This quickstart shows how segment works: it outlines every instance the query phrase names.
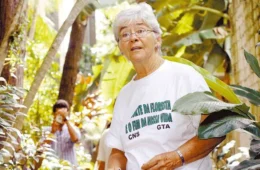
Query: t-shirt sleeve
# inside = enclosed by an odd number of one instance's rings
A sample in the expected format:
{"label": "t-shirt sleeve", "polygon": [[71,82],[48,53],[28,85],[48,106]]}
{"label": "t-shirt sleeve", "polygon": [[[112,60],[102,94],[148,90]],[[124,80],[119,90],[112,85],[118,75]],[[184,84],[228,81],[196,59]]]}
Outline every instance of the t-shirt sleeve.
{"label": "t-shirt sleeve", "polygon": [[97,160],[101,161],[105,161],[105,154],[104,150],[105,152],[104,146],[105,148],[105,137],[104,133],[103,133],[100,139],[100,140],[98,148],[98,153]]}
{"label": "t-shirt sleeve", "polygon": [[[193,72],[190,77],[190,84],[192,85],[191,92],[189,93],[198,92],[203,92],[207,91],[211,92],[205,80],[201,74],[192,68],[193,70]],[[201,115],[189,115],[190,118],[194,127],[194,128],[198,129],[200,123],[201,117]]]}
{"label": "t-shirt sleeve", "polygon": [[119,150],[124,151],[123,146],[121,141],[120,132],[121,131],[123,122],[121,121],[120,116],[117,110],[118,110],[117,108],[119,105],[117,101],[114,108],[114,111],[113,116],[111,124],[110,129],[105,140],[106,140],[106,142],[107,146],[111,148],[115,148]]}

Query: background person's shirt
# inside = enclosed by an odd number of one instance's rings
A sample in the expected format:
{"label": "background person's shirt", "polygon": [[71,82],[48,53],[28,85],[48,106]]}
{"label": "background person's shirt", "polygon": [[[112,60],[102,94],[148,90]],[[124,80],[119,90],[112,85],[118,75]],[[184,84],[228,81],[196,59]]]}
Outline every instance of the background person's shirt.
{"label": "background person's shirt", "polygon": [[98,152],[97,160],[102,161],[106,162],[105,163],[105,170],[109,169],[108,168],[108,160],[112,149],[108,146],[107,145],[105,142],[106,137],[107,139],[107,134],[109,133],[109,129],[105,129],[105,130],[102,134],[101,138],[100,139],[99,145]]}
{"label": "background person's shirt", "polygon": [[[76,155],[74,147],[74,142],[72,142],[70,136],[67,125],[65,124],[64,124],[61,131],[56,131],[54,135],[55,135],[55,139],[56,141],[51,143],[51,147],[55,152],[57,156],[61,159],[69,161],[71,164],[76,165],[77,165]],[[71,125],[75,130],[77,136],[80,141],[81,135],[79,129],[72,125]]]}
{"label": "background person's shirt", "polygon": [[[201,116],[184,115],[176,112],[172,112],[172,107],[175,101],[185,95],[197,91],[210,91],[202,76],[191,67],[186,65],[173,62],[166,61],[158,69],[149,75],[139,80],[133,80],[130,82],[121,90],[116,102],[112,122],[108,136],[107,141],[108,146],[124,151],[127,159],[127,170],[140,170],[142,165],[158,154],[173,151],[175,150],[197,134]],[[211,170],[212,168],[211,162],[209,156],[206,157],[178,168],[175,170]]]}

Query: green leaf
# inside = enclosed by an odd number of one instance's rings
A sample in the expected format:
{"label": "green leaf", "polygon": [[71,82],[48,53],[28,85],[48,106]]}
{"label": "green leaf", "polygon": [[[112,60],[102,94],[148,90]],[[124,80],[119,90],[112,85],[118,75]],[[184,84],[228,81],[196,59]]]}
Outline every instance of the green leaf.
{"label": "green leaf", "polygon": [[212,28],[211,29],[203,30],[199,32],[200,37],[204,40],[205,39],[218,39],[219,38],[214,32]]}
{"label": "green leaf", "polygon": [[246,127],[254,122],[254,120],[252,120],[245,118],[242,116],[229,110],[223,110],[219,112],[216,112],[210,115],[203,121],[199,127],[199,137],[203,139],[213,138],[216,137],[220,137],[225,136],[225,135],[233,130]]}
{"label": "green leaf", "polygon": [[192,67],[202,75],[210,88],[221,95],[225,97],[229,102],[234,103],[236,104],[241,103],[239,99],[230,87],[225,83],[214,76],[206,70],[185,59],[181,58],[177,58],[168,56],[164,57],[164,58],[170,61],[177,62],[192,66]]}
{"label": "green leaf", "polygon": [[189,13],[185,13],[185,14],[180,20],[177,24],[175,28],[171,31],[174,32],[180,35],[181,34],[187,33],[193,30],[193,26],[194,16],[196,14],[195,12],[191,12]]}
{"label": "green leaf", "polygon": [[224,61],[229,59],[229,57],[227,53],[225,51],[220,45],[216,43],[216,44],[213,45],[213,47],[208,56],[207,62],[203,65],[204,69],[208,70],[209,72],[214,73],[218,67],[222,64],[223,64]]}
{"label": "green leaf", "polygon": [[11,133],[7,133],[7,134],[10,138],[11,139],[11,143],[15,145],[19,145],[17,141],[17,137],[16,139]]}
{"label": "green leaf", "polygon": [[197,33],[194,33],[188,36],[186,36],[175,43],[173,42],[175,41],[171,42],[175,44],[174,45],[178,47],[181,46],[188,46],[196,44],[202,44],[203,42],[199,34],[200,33],[195,32]]}
{"label": "green leaf", "polygon": [[193,92],[195,93],[191,93],[184,96],[179,99],[174,103],[172,111],[181,112],[179,113],[186,114],[194,114],[192,115],[199,114],[208,114],[222,110],[231,110],[231,109],[236,107],[240,105],[238,104],[234,104],[226,103],[220,100],[219,100],[213,96],[208,92]]}
{"label": "green leaf", "polygon": [[250,119],[255,120],[255,116],[250,113],[249,110],[250,109],[247,105],[243,103],[244,104],[242,104],[231,109],[231,111],[239,114]]}
{"label": "green leaf", "polygon": [[6,149],[4,148],[3,147],[0,151],[0,155],[3,155],[5,157],[12,157],[11,153]]}
{"label": "green leaf", "polygon": [[242,129],[258,137],[260,137],[260,127],[259,129],[260,125],[258,121],[258,123],[254,122],[256,123],[253,123]]}
{"label": "green leaf", "polygon": [[0,110],[0,117],[4,118],[8,118],[10,120],[15,120],[15,116],[7,112]]}
{"label": "green leaf", "polygon": [[234,92],[238,95],[242,97],[243,97],[247,98],[249,102],[257,106],[260,106],[260,92],[257,91],[253,89],[237,85],[231,85],[231,88],[233,88]]}
{"label": "green leaf", "polygon": [[4,158],[2,154],[0,154],[0,168],[1,166],[4,162]]}
{"label": "green leaf", "polygon": [[184,11],[184,9],[176,9],[176,10],[167,12],[167,13],[163,15],[160,12],[158,18],[158,23],[159,21],[160,25],[166,29],[167,29],[172,25],[173,25],[175,19],[177,19]]}
{"label": "green leaf", "polygon": [[260,168],[260,161],[259,159],[257,160],[246,160],[242,162],[237,166],[232,170],[256,170]]}
{"label": "green leaf", "polygon": [[[260,141],[259,137],[258,139],[256,138],[254,138],[251,140],[249,154],[250,152],[250,158],[257,159],[259,159],[260,157]],[[258,123],[257,123],[258,125],[260,124]],[[259,132],[258,134],[260,134]]]}
{"label": "green leaf", "polygon": [[128,63],[130,62],[126,60],[125,57],[121,56],[117,58],[115,57],[117,56],[111,56],[110,59],[108,66],[104,66],[104,68],[107,67],[107,69],[104,75],[102,80],[101,87],[102,92],[105,99],[115,99],[119,92],[122,87],[129,81],[128,76],[131,72],[132,68],[132,64]]}
{"label": "green leaf", "polygon": [[0,125],[6,127],[11,127],[11,124],[10,124],[4,119],[0,117]]}
{"label": "green leaf", "polygon": [[0,144],[7,147],[11,148],[13,152],[15,151],[14,147],[9,143],[5,141],[0,141]]}
{"label": "green leaf", "polygon": [[[207,12],[205,17],[204,18],[203,22],[200,28],[201,30],[211,28],[215,26],[216,26],[217,23],[221,17],[221,16],[211,12]],[[227,3],[225,1],[227,0],[208,0],[205,5],[207,7],[212,8],[221,12],[222,11],[224,11],[227,7]]]}
{"label": "green leaf", "polygon": [[244,49],[244,53],[246,60],[250,66],[251,68],[260,79],[260,69],[258,61],[254,56],[245,50]]}
{"label": "green leaf", "polygon": [[5,128],[9,131],[15,132],[16,134],[19,138],[20,140],[22,138],[22,134],[21,133],[18,129],[11,127],[10,127]]}
{"label": "green leaf", "polygon": [[178,47],[179,46],[184,46],[182,45],[188,46],[196,44],[202,44],[203,42],[203,40],[212,39],[220,39],[220,37],[215,34],[212,28],[210,29],[199,31],[197,31],[189,35],[187,35],[176,42],[171,42],[171,44],[173,44]]}
{"label": "green leaf", "polygon": [[5,133],[1,127],[0,130],[0,136],[5,136]]}
{"label": "green leaf", "polygon": [[16,116],[20,116],[27,117],[28,115],[22,112],[18,112],[17,111]]}
{"label": "green leaf", "polygon": [[1,94],[7,91],[8,90],[6,86],[0,85],[0,94]]}

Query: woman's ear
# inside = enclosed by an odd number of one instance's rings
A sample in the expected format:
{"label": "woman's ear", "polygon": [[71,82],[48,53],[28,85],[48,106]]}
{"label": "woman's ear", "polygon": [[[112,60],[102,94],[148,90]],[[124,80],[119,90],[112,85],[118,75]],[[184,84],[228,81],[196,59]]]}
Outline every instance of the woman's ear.
{"label": "woman's ear", "polygon": [[158,35],[156,39],[157,41],[156,47],[160,47],[162,43],[162,39],[161,36]]}
{"label": "woman's ear", "polygon": [[160,36],[159,35],[156,39],[155,49],[157,50],[161,48],[162,40]]}

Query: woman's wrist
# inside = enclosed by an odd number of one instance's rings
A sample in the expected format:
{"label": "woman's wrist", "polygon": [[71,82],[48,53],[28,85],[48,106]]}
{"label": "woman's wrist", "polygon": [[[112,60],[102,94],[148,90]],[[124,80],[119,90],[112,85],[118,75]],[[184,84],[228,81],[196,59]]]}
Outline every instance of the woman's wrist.
{"label": "woman's wrist", "polygon": [[181,167],[182,166],[185,164],[185,160],[183,155],[180,150],[176,150],[175,152],[176,152],[178,156],[181,163]]}

